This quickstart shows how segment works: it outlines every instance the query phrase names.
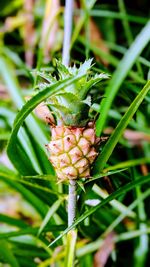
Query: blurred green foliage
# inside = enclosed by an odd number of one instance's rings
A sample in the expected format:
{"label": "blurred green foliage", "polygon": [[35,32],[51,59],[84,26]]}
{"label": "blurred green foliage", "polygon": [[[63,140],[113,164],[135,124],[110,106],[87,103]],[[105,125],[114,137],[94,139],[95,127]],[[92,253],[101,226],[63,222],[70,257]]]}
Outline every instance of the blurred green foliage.
{"label": "blurred green foliage", "polygon": [[[100,155],[92,170],[92,178],[86,182],[80,181],[78,185],[78,218],[76,222],[78,233],[76,260],[76,265],[81,267],[102,266],[120,266],[148,267],[150,258],[149,249],[150,217],[149,203],[150,193],[149,187],[150,179],[150,96],[149,92],[150,64],[149,60],[150,56],[150,24],[148,16],[149,1],[143,1],[139,0],[135,2],[119,0],[109,1],[77,1],[74,11],[74,21],[71,45],[71,63],[82,63],[85,59],[93,57],[95,62],[93,72],[106,72],[112,75],[110,79],[93,88],[91,95],[94,103],[90,111],[96,122],[98,135],[107,138],[101,143]],[[63,33],[63,7],[64,1],[18,0],[10,1],[0,1],[0,147],[0,266],[25,267],[64,266],[66,238],[67,229],[67,184],[58,184],[45,147],[50,138],[50,127],[32,111],[41,102],[50,94],[52,88],[42,93],[37,91],[36,86],[39,79],[35,71],[44,70],[57,73],[54,57],[61,60]],[[57,84],[61,87],[75,81],[70,79]]]}

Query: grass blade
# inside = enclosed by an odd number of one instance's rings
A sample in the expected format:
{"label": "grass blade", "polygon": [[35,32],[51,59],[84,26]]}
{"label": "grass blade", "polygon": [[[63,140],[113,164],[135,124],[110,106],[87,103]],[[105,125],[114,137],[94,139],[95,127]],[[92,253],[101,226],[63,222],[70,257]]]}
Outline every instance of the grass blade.
{"label": "grass blade", "polygon": [[20,228],[24,228],[28,226],[28,224],[22,220],[21,219],[17,219],[6,215],[4,214],[0,214],[0,222],[6,223],[10,225],[16,226]]}
{"label": "grass blade", "polygon": [[135,181],[129,183],[124,186],[123,186],[119,189],[113,193],[108,197],[105,199],[99,204],[94,207],[93,207],[86,212],[85,212],[69,227],[65,229],[65,231],[57,237],[54,241],[49,244],[49,247],[53,245],[55,243],[60,239],[72,229],[76,227],[77,225],[83,221],[88,217],[94,213],[100,208],[114,199],[115,199],[123,194],[124,194],[133,189],[137,186],[140,185],[147,183],[150,181],[150,175],[148,175],[143,177],[143,176],[139,178]]}
{"label": "grass blade", "polygon": [[[20,266],[17,260],[13,254],[10,248],[9,247],[8,243],[4,240],[1,240],[0,253],[0,263],[2,258],[2,262],[9,264],[9,266],[14,267],[18,267]],[[6,266],[4,265],[6,264],[2,265],[2,266]]]}
{"label": "grass blade", "polygon": [[[23,229],[15,231],[4,232],[0,233],[0,240],[7,239],[16,240],[13,238],[17,237],[21,238],[19,237],[26,235],[31,235],[35,237],[36,237],[36,236],[38,232],[38,227],[34,227],[30,226],[31,227],[27,227]],[[64,225],[49,225],[49,228],[48,229],[46,228],[45,227],[44,232],[53,231],[51,232],[55,231],[57,232],[58,231],[62,231],[64,229]]]}
{"label": "grass blade", "polygon": [[[35,107],[47,98],[51,96],[53,93],[57,92],[67,86],[74,82],[78,81],[83,76],[78,76],[74,78],[69,78],[50,86],[47,88],[41,91],[30,100],[22,107],[21,111],[17,114],[12,131],[12,133],[8,144],[7,151],[9,157],[12,161],[13,163],[17,164],[18,160],[18,159],[14,157],[17,156],[17,145],[16,147],[17,139],[17,135],[19,130],[23,123],[25,119]],[[41,149],[45,151],[45,144],[47,143],[45,139],[39,137],[37,133],[38,133],[38,129],[34,132],[36,133],[35,136],[38,136],[38,143],[40,147],[41,145]],[[32,128],[33,122],[34,121],[28,120],[28,124],[29,122],[32,129],[32,132],[34,128]],[[29,119],[31,118],[26,118]]]}
{"label": "grass blade", "polygon": [[127,20],[131,22],[135,22],[140,24],[144,24],[147,23],[148,19],[148,18],[143,17],[139,16],[136,16],[128,14],[126,16],[121,12],[117,12],[109,10],[99,10],[94,9],[90,11],[90,15],[94,17],[113,18],[111,19]]}
{"label": "grass blade", "polygon": [[[18,81],[16,77],[16,71],[11,61],[6,58],[3,58],[1,55],[0,60],[0,71],[2,78],[4,81],[7,87],[7,89],[14,103],[19,110],[21,109],[25,102],[21,93],[21,89],[19,85]],[[26,120],[26,124],[29,131],[31,135],[38,144],[39,142],[39,147],[45,152],[43,156],[43,161],[47,159],[45,150],[45,146],[44,146],[48,141],[45,134],[42,130],[41,128],[36,121],[33,115],[29,115],[31,116]],[[15,149],[9,154],[8,155],[13,164],[21,171],[21,169],[18,163],[20,160],[17,149],[14,147]],[[33,153],[33,147],[30,151],[31,154],[34,154],[30,158],[34,159],[34,164],[36,165],[36,169],[41,173],[41,171],[39,167],[40,165],[37,158],[35,162],[35,153]],[[50,163],[49,162],[49,170],[50,168],[53,173],[53,169]],[[16,143],[17,145],[17,141],[16,139]]]}
{"label": "grass blade", "polygon": [[[18,177],[14,174],[9,174],[8,172],[5,172],[1,170],[0,173],[0,180],[4,181],[6,183],[10,186],[16,189],[34,208],[38,211],[41,216],[45,216],[45,215],[47,211],[47,207],[43,201],[42,201],[26,188],[20,184],[16,182],[13,178],[14,176],[14,179]],[[12,179],[9,179],[9,176],[11,175]]]}
{"label": "grass blade", "polygon": [[122,168],[124,169],[119,168],[115,168],[118,170],[112,171],[107,171],[109,167],[105,169],[104,169],[102,173],[96,174],[92,176],[92,177],[85,181],[83,185],[89,183],[90,183],[98,179],[102,178],[106,176],[109,176],[114,174],[119,173],[126,170],[128,168]]}
{"label": "grass blade", "polygon": [[110,137],[103,149],[102,152],[97,159],[95,163],[95,173],[96,171],[100,171],[104,168],[105,164],[109,158],[113,151],[122,134],[123,134],[124,129],[126,128],[129,122],[137,110],[139,106],[150,89],[150,81],[147,82],[147,83],[129,107],[127,111],[122,118],[118,124],[115,130]]}
{"label": "grass blade", "polygon": [[150,158],[146,157],[147,158],[141,158],[135,159],[124,161],[120,163],[118,163],[113,166],[106,167],[103,171],[104,172],[106,172],[107,174],[107,172],[123,168],[123,169],[119,171],[127,170],[126,169],[128,168],[139,165],[143,164],[150,163]]}
{"label": "grass blade", "polygon": [[59,207],[62,201],[62,199],[60,199],[56,201],[49,209],[44,219],[45,220],[43,220],[38,232],[38,234],[39,236],[47,224],[50,219],[57,210]]}
{"label": "grass blade", "polygon": [[75,250],[77,237],[77,230],[74,230],[70,231],[67,235],[67,241],[66,250],[65,265],[67,267],[73,267],[74,265]]}
{"label": "grass blade", "polygon": [[101,114],[98,119],[96,123],[97,136],[101,135],[103,129],[106,122],[107,115],[113,101],[123,81],[132,67],[138,57],[144,48],[148,43],[150,40],[150,34],[149,36],[150,28],[150,20],[142,30],[130,47],[123,58],[120,62],[110,81],[110,82],[106,90],[105,98],[102,100],[101,104],[101,108],[100,110]]}
{"label": "grass blade", "polygon": [[[111,64],[113,65],[111,66],[117,67],[119,63],[119,60],[113,55],[109,53],[104,51],[99,47],[98,47],[94,44],[93,43],[89,43],[89,46],[90,50],[100,57],[100,58],[105,59]],[[130,70],[128,74],[131,78],[136,82],[143,83],[141,84],[145,83],[145,80],[141,77],[134,71]],[[79,36],[78,39],[82,44],[83,45],[85,45],[85,39],[81,36]]]}

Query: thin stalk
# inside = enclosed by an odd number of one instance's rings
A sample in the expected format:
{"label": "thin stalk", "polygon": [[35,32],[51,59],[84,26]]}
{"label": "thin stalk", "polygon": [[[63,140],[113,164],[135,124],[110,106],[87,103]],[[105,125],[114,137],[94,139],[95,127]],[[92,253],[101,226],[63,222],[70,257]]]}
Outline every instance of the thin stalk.
{"label": "thin stalk", "polygon": [[[72,27],[73,13],[73,0],[66,0],[65,6],[64,21],[64,37],[63,46],[62,59],[62,63],[66,66],[70,65],[69,64],[70,58],[70,52],[71,44],[70,46],[71,40]],[[69,183],[69,187],[68,206],[68,226],[71,226],[75,220],[76,216],[76,210],[77,196],[76,192],[77,184],[75,180],[70,180]],[[77,234],[76,230],[73,229],[73,230],[68,233],[67,236],[66,254],[65,261],[65,267],[73,267],[74,265],[74,261],[75,249]]]}
{"label": "thin stalk", "polygon": [[73,0],[66,0],[65,8],[64,19],[64,35],[63,46],[62,59],[62,63],[67,66],[69,65],[70,57],[70,45],[71,41],[72,25],[73,9]]}
{"label": "thin stalk", "polygon": [[[62,63],[66,66],[70,65],[69,64],[70,58],[70,51],[71,37],[72,29],[73,11],[73,0],[66,0],[65,6],[64,21],[64,37],[63,46]],[[70,180],[69,185],[69,190],[68,209],[68,226],[69,226],[74,222],[76,214],[76,181],[74,180]]]}
{"label": "thin stalk", "polygon": [[[77,195],[76,191],[77,187],[77,183],[76,180],[70,180],[69,183],[69,187],[68,204],[68,227],[72,225],[74,222],[76,218],[76,211]],[[67,237],[66,251],[65,264],[64,266],[67,267],[73,267],[74,265],[75,253],[76,245],[77,233],[76,229],[72,229],[72,230],[68,232]]]}
{"label": "thin stalk", "polygon": [[77,196],[76,191],[77,185],[76,180],[70,180],[69,183],[69,191],[68,206],[68,226],[71,226],[75,220],[76,216],[76,206]]}
{"label": "thin stalk", "polygon": [[[64,37],[63,46],[62,63],[66,66],[70,65],[69,64],[70,56],[70,49],[71,37],[72,29],[73,11],[73,0],[66,0],[64,18]],[[76,214],[76,181],[74,180],[70,180],[69,185],[69,190],[68,209],[68,226],[72,225],[73,221],[74,222]]]}

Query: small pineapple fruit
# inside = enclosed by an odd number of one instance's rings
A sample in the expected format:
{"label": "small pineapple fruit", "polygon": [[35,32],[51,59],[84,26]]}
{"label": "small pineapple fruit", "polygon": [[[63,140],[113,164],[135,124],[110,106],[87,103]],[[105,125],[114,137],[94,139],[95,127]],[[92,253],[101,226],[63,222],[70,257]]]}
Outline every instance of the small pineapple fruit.
{"label": "small pineapple fruit", "polygon": [[51,153],[50,160],[54,167],[56,171],[58,177],[62,180],[72,179],[76,179],[84,177],[90,177],[90,166],[93,162],[98,154],[96,151],[96,145],[99,141],[99,138],[96,138],[95,132],[95,128],[93,127],[93,123],[88,123],[86,127],[64,126],[52,126],[52,141],[49,143],[48,148]]}
{"label": "small pineapple fruit", "polygon": [[[78,68],[74,66],[72,67],[66,67],[59,62],[57,62],[58,75],[60,80],[63,79],[79,75],[83,75],[79,81],[70,85],[54,94],[47,100],[47,104],[55,116],[56,124],[51,124],[51,140],[47,147],[50,153],[50,160],[55,169],[58,178],[62,181],[70,179],[77,179],[90,176],[90,172],[91,166],[98,154],[97,150],[99,139],[95,133],[95,125],[89,118],[89,111],[91,104],[91,98],[87,95],[93,86],[104,78],[109,78],[106,74],[93,75],[92,77],[89,77],[89,72],[92,60],[90,59],[84,63]],[[53,83],[57,81],[53,76],[48,76],[43,73],[39,73],[39,75],[49,82]]]}

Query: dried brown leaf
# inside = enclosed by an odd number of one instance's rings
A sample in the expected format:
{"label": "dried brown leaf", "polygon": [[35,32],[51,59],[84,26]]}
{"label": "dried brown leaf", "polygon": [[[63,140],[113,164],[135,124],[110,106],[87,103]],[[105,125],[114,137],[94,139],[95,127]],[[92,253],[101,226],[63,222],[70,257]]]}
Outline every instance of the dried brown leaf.
{"label": "dried brown leaf", "polygon": [[54,124],[55,124],[55,122],[54,118],[52,114],[46,105],[45,105],[43,102],[39,104],[35,109],[35,114],[41,119],[47,123]]}
{"label": "dried brown leaf", "polygon": [[24,0],[24,14],[26,21],[24,25],[24,35],[25,53],[25,60],[28,66],[32,67],[33,66],[34,56],[35,38],[34,20],[34,11],[33,13],[34,5],[34,0]]}
{"label": "dried brown leaf", "polygon": [[142,164],[141,167],[140,165],[141,171],[144,176],[148,175],[149,172],[148,167],[146,164]]}
{"label": "dried brown leaf", "polygon": [[[145,132],[130,130],[132,129],[126,129],[124,132],[123,137],[128,140],[131,144],[131,145],[135,146],[133,145],[142,145],[140,144],[144,141],[150,142],[150,135],[143,133]],[[109,127],[105,129],[104,133],[106,134],[110,134],[115,130],[111,127]]]}
{"label": "dried brown leaf", "polygon": [[[51,124],[55,124],[55,121],[53,116],[51,112],[47,106],[44,102],[41,102],[34,110],[35,116],[36,114],[38,118],[39,118],[47,123]],[[31,99],[31,96],[26,96],[25,99],[27,101]]]}
{"label": "dried brown leaf", "polygon": [[[100,30],[96,24],[93,19],[90,19],[90,42],[95,45],[103,51],[108,53],[109,51],[109,50],[104,41],[101,33]],[[99,61],[99,60],[106,66],[108,66],[108,61],[105,59],[100,58],[99,56],[95,55],[97,61]]]}
{"label": "dried brown leaf", "polygon": [[108,234],[104,240],[103,244],[102,245],[99,250],[95,253],[94,258],[94,267],[104,267],[110,255],[114,248],[114,240],[115,234],[116,233],[112,232]]}
{"label": "dried brown leaf", "polygon": [[2,100],[3,99],[7,99],[8,98],[8,94],[5,86],[1,84],[0,85],[0,99]]}
{"label": "dried brown leaf", "polygon": [[50,58],[49,54],[51,49],[55,46],[56,42],[56,38],[59,27],[58,21],[57,21],[56,17],[59,12],[60,8],[60,1],[58,0],[53,1],[49,0],[46,1],[45,10],[45,14],[43,22],[42,33],[42,42],[44,49],[44,53],[45,59],[47,62]]}
{"label": "dried brown leaf", "polygon": [[25,23],[25,19],[22,13],[19,13],[15,16],[10,16],[5,19],[4,25],[1,29],[4,33],[7,32],[11,32],[20,27],[24,25]]}
{"label": "dried brown leaf", "polygon": [[124,138],[130,140],[132,142],[134,143],[132,144],[138,144],[142,142],[143,140],[146,141],[150,142],[150,135],[148,135],[142,132],[139,132],[128,129],[126,129],[126,131],[124,133]]}

